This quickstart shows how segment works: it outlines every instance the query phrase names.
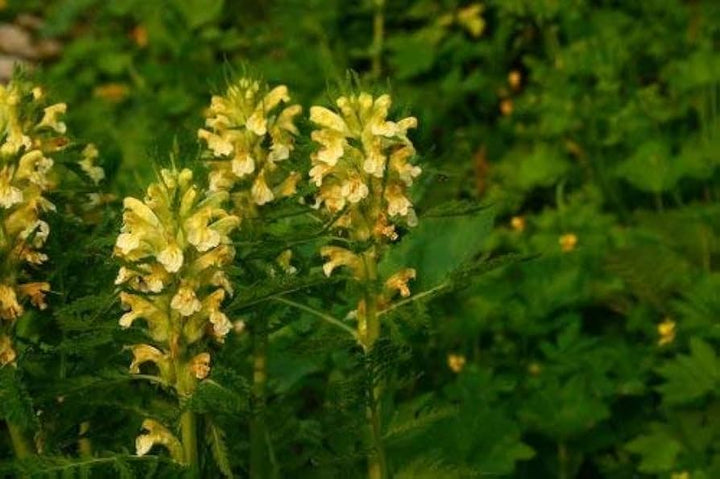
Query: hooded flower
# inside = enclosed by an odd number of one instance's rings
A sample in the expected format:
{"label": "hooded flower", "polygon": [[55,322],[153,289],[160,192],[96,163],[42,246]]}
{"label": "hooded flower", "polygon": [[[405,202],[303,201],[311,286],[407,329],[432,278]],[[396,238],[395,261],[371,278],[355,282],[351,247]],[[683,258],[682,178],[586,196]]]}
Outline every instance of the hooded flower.
{"label": "hooded flower", "polygon": [[144,419],[142,426],[143,433],[136,438],[136,455],[141,456],[146,454],[151,450],[153,446],[158,445],[165,447],[169,451],[172,458],[180,463],[184,462],[183,451],[180,441],[164,426],[157,421],[150,419]]}

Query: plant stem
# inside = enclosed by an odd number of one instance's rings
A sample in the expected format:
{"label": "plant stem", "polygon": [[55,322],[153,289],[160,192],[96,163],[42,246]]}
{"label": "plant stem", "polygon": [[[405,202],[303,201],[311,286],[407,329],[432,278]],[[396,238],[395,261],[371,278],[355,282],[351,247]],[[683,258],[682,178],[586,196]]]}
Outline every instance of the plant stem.
{"label": "plant stem", "polygon": [[380,335],[380,323],[377,304],[377,262],[374,247],[363,254],[366,277],[365,292],[365,307],[366,333],[363,340],[368,389],[367,394],[368,404],[366,414],[370,446],[368,452],[368,479],[385,479],[387,472],[386,460],[382,439],[381,402],[382,394],[382,386],[376,378],[371,354],[375,343]]}
{"label": "plant stem", "polygon": [[268,335],[266,318],[259,318],[252,331],[253,339],[253,369],[252,406],[250,425],[250,477],[254,479],[262,479],[268,477],[268,462],[266,442],[266,424],[265,420],[266,402],[267,367],[267,355]]}
{"label": "plant stem", "polygon": [[80,456],[84,458],[92,457],[92,444],[90,439],[86,436],[89,430],[90,426],[90,421],[85,421],[80,424],[79,431],[78,448]]}
{"label": "plant stem", "polygon": [[195,413],[187,408],[182,414],[180,419],[181,427],[181,440],[183,448],[184,458],[185,462],[189,468],[188,477],[199,477],[198,464],[197,441],[197,423]]}
{"label": "plant stem", "polygon": [[382,73],[382,60],[384,36],[384,22],[385,24],[384,12],[385,0],[374,0],[373,3],[374,8],[373,25],[373,39],[371,49],[371,77],[376,80],[379,79]]}
{"label": "plant stem", "polygon": [[558,445],[557,456],[558,454],[558,479],[568,479],[568,453],[567,446],[561,441]]}
{"label": "plant stem", "polygon": [[21,428],[17,425],[11,422],[7,422],[8,429],[14,452],[16,458],[21,460],[30,457],[33,453],[30,445]]}

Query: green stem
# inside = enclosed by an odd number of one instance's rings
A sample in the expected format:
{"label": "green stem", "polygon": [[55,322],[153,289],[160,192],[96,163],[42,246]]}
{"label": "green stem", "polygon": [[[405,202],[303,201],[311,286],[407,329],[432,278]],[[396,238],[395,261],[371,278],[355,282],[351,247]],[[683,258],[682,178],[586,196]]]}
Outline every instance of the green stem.
{"label": "green stem", "polygon": [[326,321],[331,324],[344,330],[356,338],[357,337],[356,333],[352,328],[333,316],[327,314],[308,306],[288,299],[280,296],[273,296],[271,299],[294,307],[311,314]]}
{"label": "green stem", "polygon": [[16,458],[21,460],[30,457],[33,453],[30,445],[21,428],[17,425],[11,422],[7,422],[7,425],[14,452]]}
{"label": "green stem", "polygon": [[197,419],[195,413],[187,408],[182,414],[180,419],[181,431],[181,440],[183,448],[184,458],[185,462],[189,468],[189,472],[188,477],[199,477],[197,443]]}
{"label": "green stem", "polygon": [[567,446],[561,441],[558,445],[557,456],[558,454],[558,479],[568,479],[569,476],[568,471],[568,458],[569,460]]}
{"label": "green stem", "polygon": [[384,37],[384,26],[385,22],[384,13],[385,0],[374,0],[373,4],[374,8],[373,25],[373,39],[371,49],[371,77],[376,80],[379,79],[382,73],[382,60]]}
{"label": "green stem", "polygon": [[266,423],[265,419],[266,403],[267,363],[267,351],[268,339],[267,322],[265,318],[259,318],[252,331],[253,337],[253,374],[252,397],[252,414],[250,422],[250,477],[254,479],[262,479],[268,477],[268,460],[266,442]]}
{"label": "green stem", "polygon": [[387,468],[384,447],[382,441],[382,423],[381,416],[382,384],[375,377],[375,372],[372,362],[371,353],[375,343],[380,335],[380,323],[377,304],[377,260],[375,256],[375,249],[371,248],[363,254],[366,277],[365,292],[365,308],[366,332],[363,338],[368,389],[367,393],[368,403],[366,414],[370,446],[368,450],[368,479],[383,479],[387,477]]}

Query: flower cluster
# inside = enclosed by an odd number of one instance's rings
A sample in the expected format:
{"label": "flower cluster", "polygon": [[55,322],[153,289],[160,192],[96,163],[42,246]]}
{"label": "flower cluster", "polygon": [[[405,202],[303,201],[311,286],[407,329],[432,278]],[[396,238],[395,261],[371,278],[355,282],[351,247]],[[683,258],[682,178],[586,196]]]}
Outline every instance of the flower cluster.
{"label": "flower cluster", "polygon": [[318,188],[317,205],[332,214],[342,213],[335,226],[346,227],[353,231],[357,239],[364,240],[372,236],[394,239],[398,236],[392,223],[403,219],[410,225],[416,224],[416,217],[411,202],[407,196],[407,189],[421,172],[420,168],[410,163],[415,154],[414,146],[407,136],[407,130],[416,127],[418,121],[413,117],[407,117],[396,122],[386,119],[392,102],[388,94],[374,98],[366,92],[355,95],[340,97],[336,102],[339,113],[320,106],[313,106],[310,111],[310,120],[321,128],[312,132],[312,138],[320,147],[312,156],[311,180]]}
{"label": "flower cluster", "polygon": [[[294,149],[295,137],[298,133],[294,118],[303,111],[299,105],[283,106],[290,101],[287,86],[278,86],[269,91],[260,82],[247,78],[242,78],[228,88],[224,96],[213,96],[206,114],[206,129],[198,130],[198,137],[207,144],[210,169],[210,191],[230,191],[239,210],[250,213],[255,205],[263,205],[277,198],[294,195],[300,176],[298,172],[281,168],[279,164],[289,158]],[[244,183],[249,186],[233,192],[234,185]]]}
{"label": "flower cluster", "polygon": [[[199,381],[207,377],[210,371],[210,354],[198,343],[205,337],[221,342],[233,326],[221,308],[222,301],[233,291],[224,269],[232,261],[235,253],[229,235],[239,224],[239,219],[225,211],[222,206],[228,199],[228,192],[218,191],[205,195],[194,185],[192,171],[185,169],[179,172],[174,170],[161,170],[161,180],[149,186],[144,199],[125,198],[122,230],[117,239],[114,253],[123,263],[115,283],[121,287],[120,300],[127,311],[118,321],[123,328],[129,328],[137,319],[145,322],[154,344],[138,344],[130,347],[133,355],[130,372],[138,375],[146,364],[152,363],[160,382],[174,389],[181,398],[191,395]],[[151,434],[138,441],[138,455],[150,449],[147,442],[157,435]],[[145,428],[160,431],[159,427]]]}
{"label": "flower cluster", "polygon": [[395,225],[402,222],[410,226],[416,225],[417,219],[407,191],[422,170],[410,161],[415,155],[415,148],[407,136],[408,129],[417,127],[417,122],[414,116],[395,121],[387,119],[392,100],[387,94],[375,98],[367,93],[341,97],[336,101],[338,112],[316,105],[310,109],[310,120],[321,128],[312,131],[312,140],[320,146],[312,155],[311,181],[318,187],[316,206],[334,217],[333,227],[346,230],[349,238],[355,245],[354,251],[334,244],[322,247],[320,253],[325,259],[324,272],[328,277],[336,267],[347,267],[354,281],[365,286],[366,293],[357,306],[358,339],[368,350],[379,335],[377,320],[371,317],[388,305],[397,294],[404,298],[410,295],[409,282],[417,276],[413,268],[404,268],[385,278],[378,277],[377,266],[384,246],[398,238]]}
{"label": "flower cluster", "polygon": [[40,309],[46,309],[45,295],[50,289],[48,282],[27,282],[29,273],[48,260],[42,249],[50,232],[49,224],[42,218],[49,212],[55,211],[55,206],[46,197],[47,192],[53,190],[57,181],[54,175],[54,155],[67,146],[66,125],[61,119],[67,108],[64,103],[48,105],[43,90],[19,78],[15,78],[8,85],[0,86],[0,250],[3,267],[0,273],[0,366],[14,363],[16,355],[11,338],[14,321],[24,313],[26,301]]}

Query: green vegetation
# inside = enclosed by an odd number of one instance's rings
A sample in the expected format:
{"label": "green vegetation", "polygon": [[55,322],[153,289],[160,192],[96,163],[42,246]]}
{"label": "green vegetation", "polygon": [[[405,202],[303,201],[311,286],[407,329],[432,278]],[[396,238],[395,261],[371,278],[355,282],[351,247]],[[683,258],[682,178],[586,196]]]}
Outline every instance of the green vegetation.
{"label": "green vegetation", "polygon": [[511,478],[715,479],[720,475],[720,153],[720,4],[712,0],[121,0],[0,0],[0,49],[26,63],[0,95],[0,461],[0,474],[10,477]]}

